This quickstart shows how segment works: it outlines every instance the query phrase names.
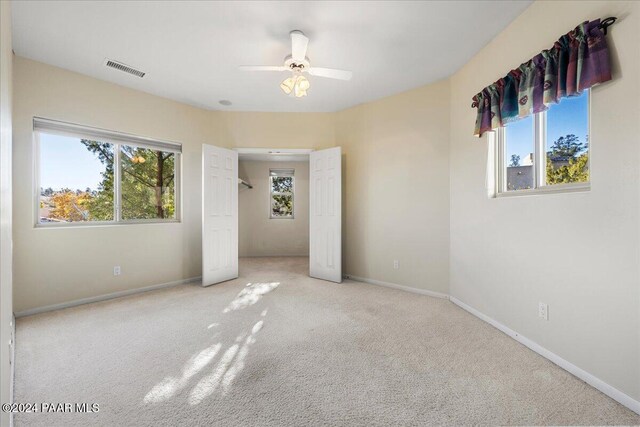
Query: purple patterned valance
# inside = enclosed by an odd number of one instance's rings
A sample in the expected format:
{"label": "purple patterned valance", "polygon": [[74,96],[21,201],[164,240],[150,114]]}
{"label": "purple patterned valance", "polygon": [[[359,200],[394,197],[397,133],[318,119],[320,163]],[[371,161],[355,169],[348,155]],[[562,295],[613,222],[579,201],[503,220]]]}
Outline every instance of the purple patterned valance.
{"label": "purple patterned valance", "polygon": [[477,116],[474,135],[481,136],[484,132],[501,127],[508,123],[545,110],[552,104],[558,103],[562,97],[574,96],[597,84],[611,80],[611,68],[608,48],[605,35],[600,27],[600,19],[589,22],[584,22],[555,42],[553,47],[538,54],[474,96],[472,107],[477,108]]}

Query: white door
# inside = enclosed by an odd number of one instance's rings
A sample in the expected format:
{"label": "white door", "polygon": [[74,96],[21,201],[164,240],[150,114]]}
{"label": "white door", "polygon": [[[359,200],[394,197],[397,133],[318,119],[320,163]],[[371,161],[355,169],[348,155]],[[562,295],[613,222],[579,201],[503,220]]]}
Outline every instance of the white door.
{"label": "white door", "polygon": [[203,144],[202,160],[203,188],[202,205],[202,286],[207,286],[238,277],[238,154],[234,151]]}
{"label": "white door", "polygon": [[342,282],[341,254],[341,147],[330,148],[310,153],[310,276],[321,279],[337,282]]}

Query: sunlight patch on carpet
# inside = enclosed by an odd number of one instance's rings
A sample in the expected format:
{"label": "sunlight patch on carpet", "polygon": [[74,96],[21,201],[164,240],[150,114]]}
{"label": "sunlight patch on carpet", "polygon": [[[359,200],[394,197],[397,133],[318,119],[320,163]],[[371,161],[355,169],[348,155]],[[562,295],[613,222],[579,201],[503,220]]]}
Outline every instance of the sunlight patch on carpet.
{"label": "sunlight patch on carpet", "polygon": [[212,373],[203,377],[193,389],[190,394],[188,399],[189,405],[196,405],[215,392],[221,381],[224,375],[234,358],[239,349],[239,344],[235,344],[227,349],[214,369]]}
{"label": "sunlight patch on carpet", "polygon": [[231,311],[242,309],[255,304],[262,298],[262,296],[276,289],[280,284],[280,282],[272,282],[270,283],[249,283],[223,311],[223,313],[227,313]]}
{"label": "sunlight patch on carpet", "polygon": [[[229,391],[233,382],[245,367],[245,360],[249,352],[250,346],[256,342],[255,336],[262,328],[264,324],[264,320],[259,320],[252,328],[249,336],[244,339],[244,335],[239,335],[236,339],[236,344],[229,347],[211,373],[203,377],[193,389],[190,394],[188,400],[189,404],[196,405],[200,403],[206,398],[210,396],[222,385],[221,395],[226,395]],[[240,343],[245,339],[240,347]]]}
{"label": "sunlight patch on carpet", "polygon": [[239,373],[244,369],[245,363],[245,359],[249,351],[249,347],[256,342],[255,334],[261,330],[264,323],[264,321],[260,320],[253,326],[251,335],[247,337],[236,358],[232,366],[229,367],[222,380],[222,394],[226,396],[233,382]]}
{"label": "sunlight patch on carpet", "polygon": [[214,359],[222,346],[219,342],[203,350],[189,360],[183,368],[181,378],[172,377],[168,377],[164,379],[150,390],[144,398],[144,403],[155,403],[167,400],[173,396],[188,384],[189,379],[195,375]]}

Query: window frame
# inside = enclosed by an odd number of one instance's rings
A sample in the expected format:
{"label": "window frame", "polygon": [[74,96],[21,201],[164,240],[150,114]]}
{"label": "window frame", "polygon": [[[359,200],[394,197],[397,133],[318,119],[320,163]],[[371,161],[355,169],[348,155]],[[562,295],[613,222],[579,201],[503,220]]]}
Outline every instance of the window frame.
{"label": "window frame", "polygon": [[[291,220],[295,219],[295,187],[296,183],[295,176],[295,168],[270,168],[269,171],[269,219],[274,219]],[[272,175],[272,172],[277,171],[281,171],[284,170],[291,170],[292,186],[291,192],[292,204],[292,211],[290,216],[273,216],[273,209],[272,205],[273,201],[273,195],[284,195],[289,193],[282,193],[273,191],[272,178],[279,175]]]}
{"label": "window frame", "polygon": [[591,187],[592,136],[591,129],[591,91],[586,89],[587,99],[587,125],[589,141],[587,166],[589,171],[589,182],[583,182],[556,184],[550,185],[546,184],[546,166],[547,110],[533,114],[534,122],[532,133],[533,133],[534,151],[533,155],[534,159],[534,187],[529,189],[511,190],[506,189],[506,179],[507,173],[505,137],[506,127],[501,127],[493,132],[494,170],[494,198],[546,194],[580,192],[590,191]]}
{"label": "window frame", "polygon": [[[181,144],[96,128],[34,117],[33,136],[33,186],[34,202],[33,209],[34,228],[98,227],[102,226],[182,223],[182,178],[181,174],[182,148]],[[114,155],[114,220],[106,221],[46,222],[40,222],[40,189],[41,143],[40,138],[42,133],[72,137],[76,138],[95,139],[113,145]],[[122,220],[121,161],[121,146],[130,146],[142,148],[153,148],[173,153],[175,157],[174,164],[174,188],[175,218],[159,219],[160,218]],[[41,123],[48,127],[38,129],[36,123]]]}

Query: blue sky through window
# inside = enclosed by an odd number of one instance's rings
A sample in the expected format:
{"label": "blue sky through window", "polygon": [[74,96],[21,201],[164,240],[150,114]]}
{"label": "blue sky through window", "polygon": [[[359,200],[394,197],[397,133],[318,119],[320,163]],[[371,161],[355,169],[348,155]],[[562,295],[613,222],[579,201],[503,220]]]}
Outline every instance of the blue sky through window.
{"label": "blue sky through window", "polygon": [[525,160],[534,150],[534,118],[532,114],[530,116],[508,124],[506,128],[506,152],[505,161],[507,165],[510,165],[512,155],[519,156],[521,165],[526,164]]}
{"label": "blue sky through window", "polygon": [[[559,137],[574,133],[582,143],[587,142],[588,126],[588,90],[581,95],[574,97],[563,98],[560,103],[551,106],[547,112],[547,128],[546,151]],[[505,160],[508,165],[513,154],[520,156],[521,164],[534,149],[533,136],[533,115],[506,125],[506,153]]]}
{"label": "blue sky through window", "polygon": [[551,106],[547,112],[547,129],[546,150],[548,150],[559,137],[574,134],[578,137],[580,142],[584,143],[588,142],[588,96],[586,90],[582,95],[575,97],[563,98],[559,104]]}
{"label": "blue sky through window", "polygon": [[40,133],[40,185],[43,189],[50,188],[57,190],[64,188],[84,191],[87,187],[96,190],[102,179],[101,173],[106,169],[97,156],[92,153],[80,142],[80,138],[48,134]]}

